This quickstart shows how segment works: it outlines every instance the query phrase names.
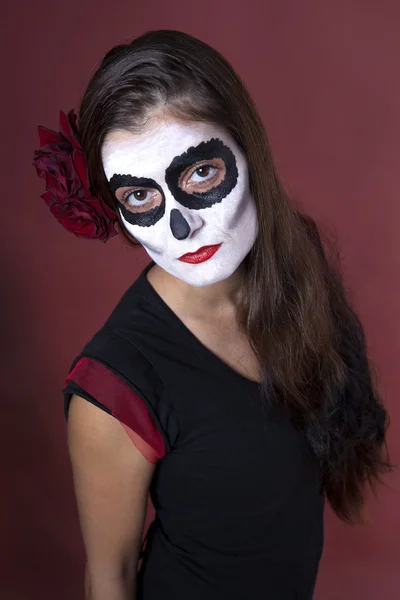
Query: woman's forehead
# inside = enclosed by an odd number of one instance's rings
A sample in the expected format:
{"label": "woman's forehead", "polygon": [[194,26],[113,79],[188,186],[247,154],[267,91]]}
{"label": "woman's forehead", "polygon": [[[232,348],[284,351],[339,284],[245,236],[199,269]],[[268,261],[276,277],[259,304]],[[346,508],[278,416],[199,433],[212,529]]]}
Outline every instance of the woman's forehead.
{"label": "woman's forehead", "polygon": [[157,120],[148,124],[140,133],[133,133],[126,130],[116,130],[109,133],[104,142],[102,149],[102,158],[104,171],[108,180],[115,174],[130,174],[141,177],[153,175],[158,172],[164,172],[175,157],[181,155],[189,149],[217,137],[235,151],[234,143],[222,127],[211,123],[178,121],[170,120]]}

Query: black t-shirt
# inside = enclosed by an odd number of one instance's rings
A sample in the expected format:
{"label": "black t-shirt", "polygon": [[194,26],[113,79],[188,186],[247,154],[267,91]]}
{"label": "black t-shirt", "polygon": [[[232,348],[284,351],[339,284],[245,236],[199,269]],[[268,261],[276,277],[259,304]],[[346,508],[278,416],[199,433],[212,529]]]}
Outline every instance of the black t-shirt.
{"label": "black t-shirt", "polygon": [[[122,297],[108,319],[72,363],[69,374],[84,359],[91,387],[90,394],[71,377],[64,388],[66,415],[71,394],[78,393],[134,429],[138,412],[133,405],[131,392],[141,399],[161,444],[150,493],[157,516],[149,529],[138,576],[137,600],[311,600],[323,546],[323,523],[324,501],[318,464],[303,434],[295,429],[286,418],[262,403],[260,385],[240,375],[203,345],[159,296],[145,276],[155,262],[150,262]],[[151,444],[151,432],[143,426],[142,438]],[[92,369],[96,363],[100,370]]]}

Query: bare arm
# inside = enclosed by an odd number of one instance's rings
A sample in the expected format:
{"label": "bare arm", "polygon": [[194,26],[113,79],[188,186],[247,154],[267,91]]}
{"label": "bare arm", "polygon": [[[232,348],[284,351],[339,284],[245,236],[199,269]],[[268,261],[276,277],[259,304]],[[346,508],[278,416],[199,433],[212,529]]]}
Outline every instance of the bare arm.
{"label": "bare arm", "polygon": [[87,560],[85,583],[85,600],[132,600],[136,582],[137,567],[146,516],[148,492],[155,465],[147,461],[134,445],[119,422],[111,416],[81,397],[74,395],[70,404],[68,424],[68,440],[81,528],[86,550]]}

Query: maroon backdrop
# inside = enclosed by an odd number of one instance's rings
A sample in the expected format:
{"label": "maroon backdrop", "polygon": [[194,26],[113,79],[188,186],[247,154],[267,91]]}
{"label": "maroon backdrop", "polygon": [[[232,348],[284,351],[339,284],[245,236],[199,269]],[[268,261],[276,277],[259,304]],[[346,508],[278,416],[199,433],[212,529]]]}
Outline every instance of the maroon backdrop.
{"label": "maroon backdrop", "polygon": [[[2,402],[1,455],[2,459],[0,597],[9,600],[83,599],[82,584],[84,557],[77,519],[67,447],[61,387],[72,359],[108,315],[115,303],[149,260],[144,251],[127,249],[116,238],[105,244],[76,239],[55,221],[39,196],[44,191],[30,163],[37,141],[36,124],[57,128],[59,108],[65,111],[77,106],[87,80],[99,59],[111,46],[154,28],[182,29],[210,43],[227,56],[246,81],[264,119],[285,187],[312,215],[336,229],[340,241],[346,280],[366,329],[370,354],[381,374],[382,388],[393,419],[388,438],[394,463],[399,459],[399,410],[398,406],[400,337],[399,233],[400,45],[399,27],[400,7],[396,1],[319,0],[219,1],[210,4],[157,0],[138,3],[115,0],[108,4],[91,0],[70,0],[66,2],[18,0],[3,4],[1,28],[2,124],[2,276]],[[400,586],[400,530],[399,473],[397,469],[381,492],[380,501],[370,500],[368,526],[347,527],[326,509],[326,543],[317,585],[316,600],[396,600]]]}

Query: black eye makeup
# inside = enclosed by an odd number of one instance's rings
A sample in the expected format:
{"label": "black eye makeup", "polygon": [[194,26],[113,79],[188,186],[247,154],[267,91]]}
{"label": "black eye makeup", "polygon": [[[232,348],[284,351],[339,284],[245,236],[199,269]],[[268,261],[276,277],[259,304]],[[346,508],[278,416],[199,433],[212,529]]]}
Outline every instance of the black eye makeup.
{"label": "black eye makeup", "polygon": [[[193,210],[208,208],[221,201],[230,194],[236,185],[239,176],[235,157],[233,152],[219,139],[213,137],[210,141],[200,143],[197,147],[190,147],[186,152],[174,158],[165,172],[165,180],[170,191],[179,204]],[[116,199],[124,219],[131,224],[148,227],[158,222],[165,215],[165,197],[163,189],[154,179],[133,176],[128,174],[114,174],[109,182],[109,186]]]}
{"label": "black eye makeup", "polygon": [[[238,171],[234,154],[220,139],[213,138],[206,142],[202,142],[198,146],[189,148],[186,152],[179,156],[175,157],[166,171],[165,178],[169,189],[174,196],[183,206],[196,210],[210,207],[227,196],[237,184]],[[203,166],[211,167],[212,175],[208,182],[200,183],[200,177],[194,182],[193,177],[189,184],[185,173],[192,173],[197,171],[197,176],[202,174],[197,170]]]}
{"label": "black eye makeup", "polygon": [[117,201],[118,205],[125,220],[131,224],[146,227],[153,225],[162,218],[165,212],[165,198],[164,193],[161,187],[155,180],[148,178],[140,178],[129,175],[114,174],[109,182],[109,186]]}

